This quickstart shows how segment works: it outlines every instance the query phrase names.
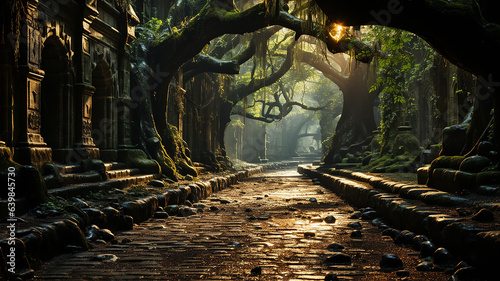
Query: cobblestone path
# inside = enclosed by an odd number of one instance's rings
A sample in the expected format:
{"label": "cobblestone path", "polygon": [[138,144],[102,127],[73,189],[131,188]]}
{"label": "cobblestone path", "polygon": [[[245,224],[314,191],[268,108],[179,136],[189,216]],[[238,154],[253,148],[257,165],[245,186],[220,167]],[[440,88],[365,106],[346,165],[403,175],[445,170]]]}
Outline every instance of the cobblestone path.
{"label": "cobblestone path", "polygon": [[[353,208],[345,204],[343,200],[321,186],[313,185],[310,179],[303,178],[293,170],[263,174],[243,181],[200,202],[206,206],[202,212],[188,217],[170,217],[166,219],[151,219],[127,231],[115,234],[119,243],[98,247],[86,252],[61,256],[44,264],[36,274],[36,280],[254,280],[324,280],[328,273],[333,272],[342,280],[447,280],[449,276],[441,272],[416,272],[415,267],[420,261],[417,251],[393,244],[391,237],[381,236],[381,230],[362,220],[350,218]],[[402,260],[408,277],[398,277],[395,272],[381,272],[379,265],[382,255],[389,253],[397,254]],[[331,265],[324,261],[334,253],[326,249],[331,243],[338,243],[345,247],[341,252],[351,257],[352,263],[347,265]],[[360,222],[362,237],[352,238],[351,233],[356,230],[347,225],[353,222]],[[95,257],[103,254],[115,255],[118,259],[114,261],[95,261]],[[325,223],[324,218],[331,215],[337,219],[334,223]]]}

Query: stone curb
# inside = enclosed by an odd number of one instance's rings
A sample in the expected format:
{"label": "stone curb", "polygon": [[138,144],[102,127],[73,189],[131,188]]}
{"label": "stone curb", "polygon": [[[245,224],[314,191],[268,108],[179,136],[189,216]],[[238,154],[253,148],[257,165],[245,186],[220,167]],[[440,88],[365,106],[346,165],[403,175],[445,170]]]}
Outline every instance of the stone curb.
{"label": "stone curb", "polygon": [[[239,181],[267,170],[278,169],[301,164],[297,161],[280,163],[268,163],[224,176],[215,177],[207,181],[200,181],[174,189],[169,189],[162,194],[154,195],[136,200],[121,203],[122,212],[109,206],[100,210],[89,208],[67,210],[70,214],[69,218],[62,219],[51,223],[47,223],[24,230],[16,231],[15,246],[16,273],[10,276],[28,280],[34,276],[34,268],[39,267],[43,261],[60,254],[87,250],[89,247],[83,231],[88,226],[94,224],[102,228],[108,228],[114,230],[124,230],[133,228],[133,223],[138,223],[153,217],[158,207],[164,207],[170,205],[184,204],[188,200],[194,203]],[[7,265],[11,246],[8,238],[0,241],[0,279],[7,278]]]}
{"label": "stone curb", "polygon": [[[379,214],[382,219],[395,228],[409,230],[429,237],[435,243],[444,246],[457,255],[466,258],[470,262],[480,267],[495,268],[500,262],[500,231],[484,229],[463,223],[461,218],[443,214],[424,204],[420,204],[410,199],[416,199],[429,204],[441,203],[445,206],[469,206],[473,203],[440,191],[435,191],[422,185],[409,185],[385,180],[379,177],[345,170],[337,170],[319,171],[311,166],[298,166],[298,172],[312,178],[318,178],[323,186],[338,194],[351,204],[358,207],[371,207]],[[348,177],[354,180],[347,179],[342,177]]]}

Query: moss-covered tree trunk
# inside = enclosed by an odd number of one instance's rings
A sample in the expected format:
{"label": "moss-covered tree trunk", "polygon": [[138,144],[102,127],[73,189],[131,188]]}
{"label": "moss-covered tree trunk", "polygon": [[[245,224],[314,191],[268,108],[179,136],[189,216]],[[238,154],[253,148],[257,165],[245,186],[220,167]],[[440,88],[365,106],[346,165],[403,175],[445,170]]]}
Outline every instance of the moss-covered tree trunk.
{"label": "moss-covered tree trunk", "polygon": [[331,149],[325,157],[324,162],[327,164],[335,163],[345,156],[341,151],[345,149],[346,153],[349,146],[361,143],[367,140],[376,128],[373,109],[375,95],[369,92],[366,80],[366,73],[369,65],[359,63],[355,65],[351,65],[351,70],[344,86],[340,88],[343,93],[343,107],[341,116],[332,139]]}
{"label": "moss-covered tree trunk", "polygon": [[[358,62],[352,57],[347,58],[345,55],[327,55],[329,62],[322,59],[317,55],[305,52],[302,56],[303,61],[319,70],[329,79],[337,85],[342,92],[343,96],[343,102],[342,113],[331,141],[330,151],[325,156],[324,161],[327,165],[340,161],[345,155],[341,154],[341,150],[346,150],[349,146],[361,143],[371,136],[376,127],[373,109],[374,102],[376,95],[369,92],[367,83],[369,64]],[[340,67],[340,71],[333,65],[336,64]]]}

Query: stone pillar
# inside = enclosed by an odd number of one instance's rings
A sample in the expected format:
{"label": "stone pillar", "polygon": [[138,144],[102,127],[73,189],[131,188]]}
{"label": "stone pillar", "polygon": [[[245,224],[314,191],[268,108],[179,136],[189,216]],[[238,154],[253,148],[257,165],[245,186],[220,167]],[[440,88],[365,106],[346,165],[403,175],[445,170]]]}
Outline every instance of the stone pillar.
{"label": "stone pillar", "polygon": [[80,3],[83,13],[83,17],[81,18],[80,35],[73,38],[74,50],[73,60],[75,68],[76,80],[74,87],[73,107],[75,132],[74,141],[75,141],[72,153],[67,155],[65,163],[72,164],[78,164],[84,159],[96,159],[100,157],[98,148],[96,147],[91,135],[92,127],[92,97],[95,89],[91,84],[91,66],[89,37],[91,33],[90,26],[93,20],[98,16],[97,6],[98,0],[86,0]]}
{"label": "stone pillar", "polygon": [[45,162],[52,161],[52,152],[43,139],[41,135],[41,115],[40,110],[41,82],[44,76],[44,72],[40,69],[41,59],[41,33],[42,25],[36,20],[38,17],[38,0],[29,0],[26,9],[27,13],[25,29],[26,38],[21,38],[19,48],[20,52],[19,67],[20,88],[17,92],[14,99],[16,114],[16,131],[14,160],[21,164],[39,166]]}
{"label": "stone pillar", "polygon": [[124,159],[123,155],[127,155],[127,150],[136,148],[132,145],[131,128],[131,115],[132,107],[137,106],[137,104],[131,96],[130,81],[130,44],[136,39],[135,34],[135,26],[141,22],[132,7],[131,5],[127,11],[127,24],[126,35],[127,37],[123,47],[123,51],[120,55],[118,72],[120,87],[119,96],[115,99],[114,103],[116,106],[118,113],[117,119],[118,123],[118,159]]}
{"label": "stone pillar", "polygon": [[92,98],[95,88],[89,84],[85,83],[75,84],[74,92],[75,96],[74,101],[75,127],[75,141],[74,149],[75,153],[66,161],[69,163],[78,163],[83,159],[99,159],[99,150],[95,145],[91,135],[92,129],[92,124],[91,120],[92,116]]}

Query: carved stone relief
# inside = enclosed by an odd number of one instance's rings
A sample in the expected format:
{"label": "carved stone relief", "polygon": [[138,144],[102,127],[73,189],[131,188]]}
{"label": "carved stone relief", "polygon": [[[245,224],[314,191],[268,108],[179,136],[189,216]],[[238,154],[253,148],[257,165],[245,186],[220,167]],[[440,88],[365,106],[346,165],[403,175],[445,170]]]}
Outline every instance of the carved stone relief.
{"label": "carved stone relief", "polygon": [[29,43],[28,54],[29,62],[34,65],[38,66],[40,65],[41,57],[40,31],[30,26],[28,27],[29,37]]}
{"label": "carved stone relief", "polygon": [[28,101],[29,101],[28,108],[34,110],[39,110],[40,108],[40,83],[38,82],[29,80],[28,83],[28,90],[27,88],[29,98]]}
{"label": "carved stone relief", "polygon": [[84,108],[83,109],[84,112],[83,117],[86,118],[92,118],[92,96],[88,95],[84,95],[83,100],[83,104]]}
{"label": "carved stone relief", "polygon": [[83,133],[85,136],[89,136],[91,133],[92,129],[92,125],[90,120],[84,119],[83,122]]}
{"label": "carved stone relief", "polygon": [[40,129],[41,121],[41,117],[39,113],[35,111],[31,111],[28,116],[28,128],[32,130],[37,131]]}

